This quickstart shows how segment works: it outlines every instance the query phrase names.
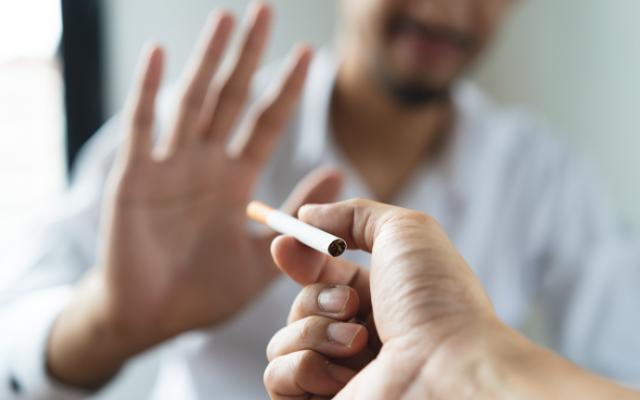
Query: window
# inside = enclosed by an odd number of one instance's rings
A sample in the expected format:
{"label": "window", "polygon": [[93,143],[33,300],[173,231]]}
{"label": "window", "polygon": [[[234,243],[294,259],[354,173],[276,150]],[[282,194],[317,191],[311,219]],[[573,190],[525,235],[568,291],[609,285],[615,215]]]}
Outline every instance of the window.
{"label": "window", "polygon": [[12,242],[33,218],[37,210],[42,210],[65,187],[64,113],[62,67],[56,55],[60,41],[62,29],[59,0],[20,0],[0,2],[0,234],[0,282],[4,282],[13,271],[2,260]]}

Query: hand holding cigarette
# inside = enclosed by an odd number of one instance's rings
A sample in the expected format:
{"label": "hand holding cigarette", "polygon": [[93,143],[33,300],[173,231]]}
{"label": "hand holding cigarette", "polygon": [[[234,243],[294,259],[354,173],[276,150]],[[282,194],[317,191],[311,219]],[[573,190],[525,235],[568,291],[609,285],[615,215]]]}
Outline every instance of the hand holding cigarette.
{"label": "hand holding cigarette", "polygon": [[[298,213],[300,220],[343,237],[350,247],[372,253],[370,271],[345,260],[328,257],[303,246],[290,236],[281,236],[272,243],[272,254],[279,268],[297,282],[305,286],[294,302],[289,315],[289,325],[274,335],[266,351],[270,363],[265,374],[265,384],[272,398],[335,397],[340,399],[411,398],[427,398],[427,394],[405,393],[407,386],[429,387],[437,397],[460,398],[460,393],[450,392],[440,377],[473,370],[470,366],[485,356],[483,343],[512,339],[510,332],[495,331],[497,319],[480,283],[435,220],[421,213],[364,200],[351,200],[340,203],[304,206]],[[448,354],[432,374],[423,374],[426,364],[436,352]],[[437,378],[433,382],[421,380],[432,375]]]}
{"label": "hand holding cigarette", "polygon": [[292,236],[302,243],[322,253],[335,257],[341,256],[347,248],[345,240],[330,234],[291,216],[281,211],[275,209],[261,202],[253,201],[247,207],[247,213],[248,217],[255,221],[266,225],[279,233]]}
{"label": "hand holding cigarette", "polygon": [[470,398],[515,399],[543,398],[640,399],[639,394],[581,369],[555,354],[535,344],[499,320],[480,282],[435,220],[422,213],[363,200],[353,200],[341,203],[307,206],[299,211],[300,220],[342,235],[351,247],[372,253],[371,272],[344,260],[330,258],[301,245],[290,236],[280,236],[272,244],[272,254],[280,269],[305,287],[295,300],[290,311],[288,325],[274,335],[267,348],[267,356],[270,362],[264,375],[265,386],[273,399],[297,398],[372,399]]}

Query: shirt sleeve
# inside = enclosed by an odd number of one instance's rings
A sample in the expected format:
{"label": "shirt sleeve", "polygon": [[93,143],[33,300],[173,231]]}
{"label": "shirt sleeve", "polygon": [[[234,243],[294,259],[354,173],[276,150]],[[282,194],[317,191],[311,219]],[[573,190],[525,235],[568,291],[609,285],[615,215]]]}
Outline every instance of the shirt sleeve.
{"label": "shirt sleeve", "polygon": [[6,265],[18,269],[17,278],[0,293],[0,399],[65,399],[86,398],[88,394],[65,386],[55,381],[47,374],[45,358],[47,340],[53,322],[68,300],[75,284],[94,263],[103,188],[119,142],[117,121],[113,121],[100,131],[85,148],[79,160],[77,172],[70,190],[63,195],[59,205],[54,207],[46,222],[39,221],[28,237],[17,241]]}
{"label": "shirt sleeve", "polygon": [[557,158],[542,181],[538,212],[531,227],[542,245],[535,262],[540,268],[538,297],[543,319],[547,323],[553,348],[579,365],[594,372],[634,387],[640,387],[640,341],[638,337],[640,325],[640,242],[637,235],[614,214],[601,186],[584,161],[565,154]]}

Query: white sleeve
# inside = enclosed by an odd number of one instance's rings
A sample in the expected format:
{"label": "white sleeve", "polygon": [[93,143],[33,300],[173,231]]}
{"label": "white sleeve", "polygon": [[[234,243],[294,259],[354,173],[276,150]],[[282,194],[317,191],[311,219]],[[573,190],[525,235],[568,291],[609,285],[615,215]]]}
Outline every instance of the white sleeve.
{"label": "white sleeve", "polygon": [[594,176],[583,161],[564,156],[544,180],[544,196],[540,196],[543,202],[536,223],[539,242],[544,244],[535,261],[543,267],[539,276],[539,296],[543,316],[548,324],[553,348],[583,367],[627,385],[640,387],[640,341],[637,336],[640,331],[640,242],[637,235],[621,223],[612,212],[612,208]]}
{"label": "white sleeve", "polygon": [[103,187],[119,143],[119,129],[114,129],[115,121],[104,127],[86,147],[80,159],[73,185],[47,221],[14,245],[14,255],[7,259],[11,261],[2,267],[19,268],[18,277],[0,293],[0,399],[63,399],[86,398],[87,394],[57,383],[46,373],[45,352],[50,329],[56,317],[67,302],[75,284],[94,263],[98,224],[100,213]]}

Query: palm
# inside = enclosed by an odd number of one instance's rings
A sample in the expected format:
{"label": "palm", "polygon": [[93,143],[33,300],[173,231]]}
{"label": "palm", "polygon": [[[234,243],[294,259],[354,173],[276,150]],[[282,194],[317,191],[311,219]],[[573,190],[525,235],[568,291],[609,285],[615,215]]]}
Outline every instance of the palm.
{"label": "palm", "polygon": [[[231,30],[231,18],[224,14],[213,21],[211,28],[190,68],[174,125],[158,144],[153,144],[151,137],[154,105],[160,81],[162,60],[159,48],[151,52],[137,92],[131,100],[129,140],[112,178],[114,185],[109,204],[102,261],[108,296],[108,314],[113,323],[146,337],[153,326],[159,341],[187,330],[219,322],[236,312],[277,275],[268,255],[269,237],[250,234],[243,214],[256,180],[299,97],[311,54],[306,48],[297,52],[283,80],[265,100],[242,122],[239,134],[230,142],[230,133],[244,105],[250,81],[265,43],[268,15],[266,8],[258,8],[235,65],[223,84],[211,83]],[[321,192],[330,176],[319,179],[316,175],[315,182],[297,195],[294,203],[300,203]]]}
{"label": "palm", "polygon": [[[249,200],[254,174],[251,168],[229,159],[219,148],[201,148],[190,153],[190,158],[179,157],[162,163],[150,160],[146,163],[126,170],[118,190],[116,211],[114,216],[112,252],[119,259],[113,260],[112,278],[118,282],[117,287],[125,293],[117,297],[127,304],[135,304],[147,311],[154,310],[165,312],[172,308],[179,308],[181,313],[188,313],[195,309],[202,316],[196,321],[187,317],[188,323],[205,324],[209,322],[206,317],[212,315],[223,318],[240,306],[256,291],[268,282],[273,270],[264,254],[265,238],[251,236],[246,229],[243,207]],[[143,292],[146,298],[140,298],[140,287],[148,288]],[[127,298],[130,293],[137,297],[134,302]],[[183,287],[190,287],[189,291],[181,293]]]}

